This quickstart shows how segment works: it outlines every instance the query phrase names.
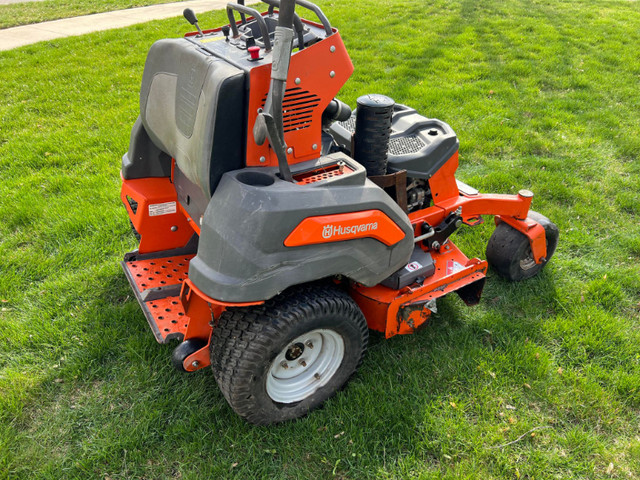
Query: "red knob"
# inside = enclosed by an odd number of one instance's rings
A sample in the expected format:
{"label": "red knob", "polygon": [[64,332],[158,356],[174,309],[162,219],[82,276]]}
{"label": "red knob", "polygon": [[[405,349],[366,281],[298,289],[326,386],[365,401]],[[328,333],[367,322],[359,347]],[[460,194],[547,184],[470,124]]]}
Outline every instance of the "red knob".
{"label": "red knob", "polygon": [[260,55],[260,47],[256,46],[252,46],[248,48],[248,52],[250,53],[251,59],[256,60],[254,59],[259,59]]}

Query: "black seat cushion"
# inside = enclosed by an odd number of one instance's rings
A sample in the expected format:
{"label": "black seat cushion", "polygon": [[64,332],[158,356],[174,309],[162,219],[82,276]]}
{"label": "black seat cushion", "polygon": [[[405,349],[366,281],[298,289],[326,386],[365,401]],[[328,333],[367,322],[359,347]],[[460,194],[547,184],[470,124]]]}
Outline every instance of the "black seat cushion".
{"label": "black seat cushion", "polygon": [[200,187],[205,195],[211,196],[224,172],[244,167],[245,124],[245,76],[243,71],[216,57],[205,54],[186,39],[166,39],[154,43],[149,52],[145,65],[140,96],[141,119],[145,129],[153,143],[176,160],[177,166],[190,181]]}

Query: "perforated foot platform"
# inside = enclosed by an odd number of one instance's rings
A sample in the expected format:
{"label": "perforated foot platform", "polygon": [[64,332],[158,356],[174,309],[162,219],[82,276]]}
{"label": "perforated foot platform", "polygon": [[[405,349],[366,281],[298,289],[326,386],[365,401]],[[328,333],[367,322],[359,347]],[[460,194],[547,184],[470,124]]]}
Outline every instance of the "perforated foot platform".
{"label": "perforated foot platform", "polygon": [[177,256],[130,260],[121,262],[124,271],[157,341],[161,343],[166,343],[170,340],[175,339],[182,340],[186,331],[188,320],[179,296],[183,281],[188,277],[188,265],[194,255],[179,255]]}

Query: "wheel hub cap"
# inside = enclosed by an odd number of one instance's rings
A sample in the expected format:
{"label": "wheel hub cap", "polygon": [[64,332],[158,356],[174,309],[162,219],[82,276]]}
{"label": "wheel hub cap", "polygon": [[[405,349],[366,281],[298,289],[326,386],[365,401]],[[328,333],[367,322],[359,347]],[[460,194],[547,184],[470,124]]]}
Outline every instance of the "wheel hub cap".
{"label": "wheel hub cap", "polygon": [[273,401],[280,403],[291,403],[303,400],[328,383],[334,375],[340,366],[344,357],[344,341],[341,335],[333,330],[325,329],[316,329],[294,339],[276,356],[271,365],[267,376],[266,387],[267,393]]}

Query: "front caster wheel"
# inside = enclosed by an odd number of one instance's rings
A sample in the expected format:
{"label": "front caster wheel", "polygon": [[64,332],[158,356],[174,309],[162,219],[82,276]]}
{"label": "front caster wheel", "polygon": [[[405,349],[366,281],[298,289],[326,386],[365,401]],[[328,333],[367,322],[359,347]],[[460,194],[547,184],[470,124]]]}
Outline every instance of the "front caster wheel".
{"label": "front caster wheel", "polygon": [[183,364],[185,359],[192,354],[204,347],[207,343],[200,339],[193,338],[182,342],[173,351],[171,359],[172,364],[179,372],[188,372],[185,369]]}
{"label": "front caster wheel", "polygon": [[361,363],[368,339],[367,323],[357,305],[346,293],[334,286],[317,284],[293,288],[260,306],[230,309],[222,314],[214,330],[211,345],[211,362],[215,378],[224,396],[234,411],[252,423],[263,425],[285,421],[303,416],[320,405],[345,385]]}
{"label": "front caster wheel", "polygon": [[545,231],[547,250],[547,257],[542,263],[536,264],[531,251],[529,240],[526,236],[505,223],[501,223],[497,225],[489,241],[486,251],[487,261],[500,275],[512,281],[520,281],[537,275],[551,258],[557,246],[559,235],[558,227],[546,217],[534,211],[530,211],[528,217],[542,225]]}

